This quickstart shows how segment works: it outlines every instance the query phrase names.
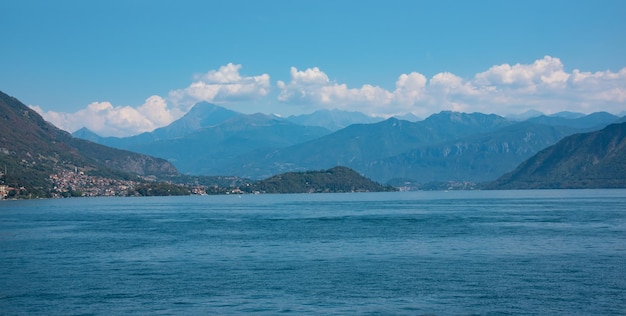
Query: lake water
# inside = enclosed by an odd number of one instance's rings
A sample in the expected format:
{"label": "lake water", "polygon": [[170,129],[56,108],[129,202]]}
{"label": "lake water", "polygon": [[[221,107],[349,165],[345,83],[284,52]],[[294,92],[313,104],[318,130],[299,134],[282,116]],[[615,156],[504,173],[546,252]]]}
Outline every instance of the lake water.
{"label": "lake water", "polygon": [[0,202],[0,315],[109,315],[114,314],[189,315],[228,314],[446,315],[453,314],[603,315],[626,314],[626,190],[559,190],[551,191],[487,191],[215,196],[132,198],[89,198]]}

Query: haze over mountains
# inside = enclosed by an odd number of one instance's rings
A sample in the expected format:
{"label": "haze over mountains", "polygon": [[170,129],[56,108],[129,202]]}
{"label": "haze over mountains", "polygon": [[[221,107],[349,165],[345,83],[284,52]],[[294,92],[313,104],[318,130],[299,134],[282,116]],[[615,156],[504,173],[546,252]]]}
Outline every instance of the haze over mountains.
{"label": "haze over mountains", "polygon": [[423,120],[415,122],[393,118],[383,120],[370,117],[358,112],[320,111],[311,114],[284,118],[259,113],[250,115],[238,113],[209,103],[199,103],[185,116],[169,125],[151,132],[124,138],[100,137],[85,129],[74,132],[74,136],[110,146],[134,151],[166,159],[174,164],[182,173],[206,175],[232,175],[255,179],[265,178],[283,172],[327,169],[340,165],[349,167],[381,183],[403,180],[425,183],[436,181],[464,181],[479,182],[495,180],[541,150],[572,134],[597,130],[617,121],[620,117],[604,112],[595,113],[588,115],[564,112],[548,116],[533,111],[514,118],[507,118],[492,114],[448,112],[437,113]]}

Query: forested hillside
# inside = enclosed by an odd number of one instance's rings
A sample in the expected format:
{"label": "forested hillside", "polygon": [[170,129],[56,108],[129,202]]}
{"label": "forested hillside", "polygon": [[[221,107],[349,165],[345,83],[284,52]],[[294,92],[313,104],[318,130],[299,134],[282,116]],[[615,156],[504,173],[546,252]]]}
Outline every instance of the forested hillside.
{"label": "forested hillside", "polygon": [[524,162],[512,172],[503,176],[496,181],[488,185],[487,188],[498,189],[524,189],[547,188],[626,188],[626,123],[611,124],[600,131],[573,135],[565,138],[554,145],[543,150]]}
{"label": "forested hillside", "polygon": [[396,191],[391,187],[385,187],[364,177],[351,169],[344,167],[336,167],[328,170],[299,172],[290,172],[273,176],[267,179],[256,182],[244,189],[249,192],[272,193],[328,193],[351,192],[369,192]]}

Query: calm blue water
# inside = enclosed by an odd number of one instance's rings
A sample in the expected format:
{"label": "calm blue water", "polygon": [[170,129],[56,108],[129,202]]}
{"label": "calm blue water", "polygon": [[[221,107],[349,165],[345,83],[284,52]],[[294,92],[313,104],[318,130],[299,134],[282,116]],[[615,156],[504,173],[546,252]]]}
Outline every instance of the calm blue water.
{"label": "calm blue water", "polygon": [[0,202],[0,315],[219,314],[347,314],[400,315],[499,314],[600,315],[626,314],[626,190],[407,192],[398,193],[214,196],[150,198],[93,198]]}

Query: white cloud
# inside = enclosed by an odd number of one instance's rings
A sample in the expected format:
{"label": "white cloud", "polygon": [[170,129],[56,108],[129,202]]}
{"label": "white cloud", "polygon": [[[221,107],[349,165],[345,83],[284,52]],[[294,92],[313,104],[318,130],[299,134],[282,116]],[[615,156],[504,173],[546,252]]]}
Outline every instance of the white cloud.
{"label": "white cloud", "polygon": [[626,67],[616,73],[609,71],[590,73],[575,69],[570,73],[566,72],[560,59],[548,56],[527,65],[517,64],[513,66],[506,64],[492,67],[487,71],[477,74],[470,84],[485,90],[484,101],[502,111],[509,105],[525,105],[527,109],[536,109],[550,113],[566,110],[586,112],[605,110],[617,113],[624,105],[626,90]]}
{"label": "white cloud", "polygon": [[196,76],[194,82],[186,88],[170,91],[168,99],[176,106],[183,106],[187,107],[201,101],[220,103],[257,99],[267,95],[270,87],[270,77],[267,73],[256,76],[242,76],[239,72],[242,66],[230,63],[221,67],[217,70],[212,70],[205,74]]}
{"label": "white cloud", "polygon": [[396,103],[404,107],[409,106],[413,106],[425,99],[425,91],[427,80],[425,76],[416,72],[411,72],[413,73],[400,75],[396,83],[396,88],[392,94]]}
{"label": "white cloud", "polygon": [[346,84],[333,82],[324,72],[317,68],[311,68],[301,71],[291,67],[291,81],[287,83],[278,80],[277,86],[280,91],[278,100],[288,104],[303,104],[324,108],[338,108],[361,111],[371,114],[386,116],[410,112],[422,116],[443,110],[472,111],[503,114],[518,113],[531,109],[535,109],[550,113],[566,110],[572,111],[589,112],[603,110],[617,113],[623,111],[626,98],[626,67],[618,72],[605,71],[593,73],[576,70],[568,73],[559,58],[546,56],[529,64],[497,65],[477,74],[473,78],[465,79],[448,72],[436,74],[429,80],[421,74],[416,72],[400,75],[396,82],[395,90],[391,91],[375,86],[364,85],[360,88],[350,88]]}
{"label": "white cloud", "polygon": [[497,91],[516,94],[529,95],[542,93],[566,88],[570,75],[564,71],[564,67],[560,60],[546,55],[543,59],[537,60],[533,63],[528,65],[520,64],[513,65],[505,64],[494,66],[484,72],[477,74],[471,82],[478,87],[490,87],[492,91]]}
{"label": "white cloud", "polygon": [[137,111],[142,114],[150,121],[156,126],[162,126],[170,123],[182,113],[173,113],[174,111],[169,110],[167,104],[165,100],[159,96],[154,95],[148,98],[143,105],[137,108]]}
{"label": "white cloud", "polygon": [[256,99],[267,95],[270,87],[270,77],[266,74],[255,76],[243,76],[238,73],[242,65],[229,64],[195,77],[194,81],[186,88],[171,91],[167,99],[156,95],[147,98],[143,104],[136,107],[130,106],[115,106],[109,102],[93,102],[77,112],[67,113],[43,110],[40,106],[31,106],[47,120],[62,129],[72,132],[84,127],[102,136],[129,136],[152,130],[169,124],[180,117],[195,103],[202,101],[221,103],[242,100]]}
{"label": "white cloud", "polygon": [[427,97],[424,93],[427,80],[424,76],[418,73],[403,74],[397,79],[395,91],[389,91],[380,87],[367,84],[357,88],[349,88],[346,84],[342,84],[331,81],[327,75],[316,67],[301,71],[291,66],[291,80],[287,83],[278,80],[277,86],[280,91],[278,100],[287,104],[296,104],[322,108],[340,108],[345,110],[360,111],[370,114],[383,115],[390,115],[402,112],[406,113],[414,106]]}
{"label": "white cloud", "polygon": [[102,136],[127,136],[153,130],[158,127],[168,124],[182,115],[182,112],[175,109],[168,109],[167,105],[164,99],[158,96],[151,96],[140,106],[136,108],[129,106],[115,106],[108,102],[94,102],[90,104],[85,108],[74,113],[66,113],[50,111],[44,111],[40,106],[30,106],[48,121],[60,128],[72,132],[85,127]]}
{"label": "white cloud", "polygon": [[248,76],[240,75],[241,65],[231,63],[197,76],[188,87],[170,91],[167,97],[151,96],[140,106],[116,106],[108,102],[94,102],[74,113],[46,111],[39,107],[33,106],[45,119],[66,130],[74,131],[84,126],[103,136],[126,136],[148,131],[164,126],[181,117],[190,106],[200,101],[234,105],[252,101],[270,103],[275,96],[281,105],[306,106],[307,113],[316,108],[337,108],[382,116],[411,113],[422,117],[444,110],[506,114],[523,112],[530,109],[551,113],[565,110],[582,112],[605,111],[620,113],[626,108],[626,67],[616,72],[609,71],[589,72],[576,69],[568,72],[559,58],[546,56],[529,64],[495,65],[469,78],[463,78],[449,72],[438,73],[429,79],[416,71],[399,75],[392,91],[370,84],[354,87],[333,81],[325,72],[316,67],[300,70],[291,66],[289,82],[277,81],[277,94],[270,95],[270,76],[266,74]]}
{"label": "white cloud", "polygon": [[326,85],[330,83],[328,76],[324,73],[320,71],[318,67],[310,68],[304,71],[299,71],[294,67],[290,67],[290,73],[294,81],[304,85],[317,85],[321,86]]}
{"label": "white cloud", "polygon": [[280,90],[277,100],[287,103],[310,105],[323,108],[350,108],[357,111],[368,112],[373,107],[388,104],[393,96],[387,91],[379,87],[370,85],[364,85],[360,88],[349,88],[344,84],[339,84],[330,81],[327,75],[316,67],[300,71],[294,67],[290,67],[291,81],[288,83],[278,81],[277,86]]}

